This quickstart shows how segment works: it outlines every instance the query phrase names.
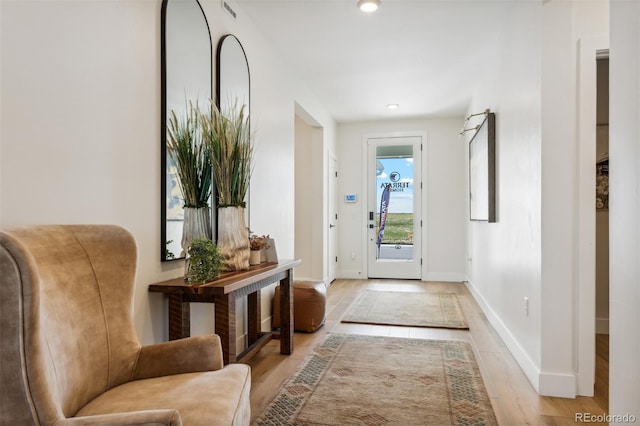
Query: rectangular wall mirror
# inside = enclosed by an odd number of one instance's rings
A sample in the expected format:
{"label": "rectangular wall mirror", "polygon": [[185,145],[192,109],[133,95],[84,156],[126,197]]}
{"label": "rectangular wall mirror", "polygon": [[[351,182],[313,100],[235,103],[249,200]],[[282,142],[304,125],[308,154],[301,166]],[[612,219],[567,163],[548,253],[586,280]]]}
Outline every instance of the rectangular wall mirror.
{"label": "rectangular wall mirror", "polygon": [[479,221],[496,222],[496,179],[495,148],[496,144],[495,137],[495,114],[489,112],[469,143],[469,172],[470,220],[475,221]]}

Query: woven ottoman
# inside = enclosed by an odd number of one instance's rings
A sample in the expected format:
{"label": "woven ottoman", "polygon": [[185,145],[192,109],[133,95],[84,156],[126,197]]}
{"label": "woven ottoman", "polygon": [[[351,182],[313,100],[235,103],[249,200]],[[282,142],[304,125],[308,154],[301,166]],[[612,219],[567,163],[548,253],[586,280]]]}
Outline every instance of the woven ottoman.
{"label": "woven ottoman", "polygon": [[[306,332],[314,332],[325,323],[326,297],[326,287],[323,282],[313,281],[295,281],[293,286],[294,316],[294,330]],[[278,285],[275,289],[273,308],[272,324],[273,328],[280,328],[280,286]]]}

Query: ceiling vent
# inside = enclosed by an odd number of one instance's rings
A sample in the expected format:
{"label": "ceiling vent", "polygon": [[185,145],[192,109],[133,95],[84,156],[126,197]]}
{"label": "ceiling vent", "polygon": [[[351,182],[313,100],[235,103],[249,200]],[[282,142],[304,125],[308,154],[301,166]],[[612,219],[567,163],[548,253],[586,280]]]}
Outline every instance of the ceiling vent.
{"label": "ceiling vent", "polygon": [[234,11],[234,7],[229,0],[221,0],[222,7],[234,20],[237,19],[237,14],[235,10]]}

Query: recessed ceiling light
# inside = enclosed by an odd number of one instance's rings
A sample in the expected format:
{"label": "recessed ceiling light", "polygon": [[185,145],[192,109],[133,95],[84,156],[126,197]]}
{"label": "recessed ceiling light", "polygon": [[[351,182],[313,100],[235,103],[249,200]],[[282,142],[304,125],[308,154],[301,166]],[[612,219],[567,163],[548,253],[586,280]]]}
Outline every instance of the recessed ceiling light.
{"label": "recessed ceiling light", "polygon": [[380,0],[358,0],[357,5],[359,7],[361,11],[371,13],[369,12],[373,12],[377,10],[380,4]]}
{"label": "recessed ceiling light", "polygon": [[388,104],[386,107],[387,109],[392,110],[399,108],[399,104]]}

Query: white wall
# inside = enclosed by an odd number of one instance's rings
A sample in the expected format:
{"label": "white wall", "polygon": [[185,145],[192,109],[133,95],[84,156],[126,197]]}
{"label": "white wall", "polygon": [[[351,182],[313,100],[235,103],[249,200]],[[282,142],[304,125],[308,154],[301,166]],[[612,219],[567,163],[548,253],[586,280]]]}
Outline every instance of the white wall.
{"label": "white wall", "polygon": [[52,2],[27,1],[23,2],[2,2],[2,106],[2,153],[0,197],[2,201],[1,226],[42,223],[116,223],[132,231],[136,236],[139,252],[138,283],[135,294],[136,327],[147,342],[165,337],[164,308],[160,298],[147,295],[146,284],[171,276],[159,262],[160,226],[159,206],[160,152],[160,2]]}
{"label": "white wall", "polygon": [[543,134],[542,151],[543,162],[542,167],[542,268],[541,299],[543,314],[541,318],[540,381],[545,373],[545,367],[557,373],[556,379],[567,378],[562,384],[557,384],[555,389],[544,389],[545,384],[539,383],[539,391],[544,394],[574,397],[575,385],[571,378],[575,370],[573,359],[575,351],[574,318],[577,307],[574,295],[576,291],[576,269],[577,256],[574,247],[577,236],[576,222],[578,185],[576,180],[577,160],[577,147],[575,127],[576,77],[576,41],[573,36],[572,18],[574,6],[569,2],[554,1],[547,4],[543,7],[542,106],[542,130]]}
{"label": "white wall", "polygon": [[[610,159],[613,166],[610,173],[611,184],[610,203],[610,340],[609,412],[618,415],[630,414],[640,419],[640,339],[640,308],[640,207],[640,3],[615,0],[610,3]],[[622,420],[613,420],[612,424],[624,424]]]}
{"label": "white wall", "polygon": [[[582,70],[578,68],[580,45],[597,36],[606,36],[608,29],[608,2],[572,2],[552,1],[543,6],[542,107],[542,141],[542,303],[543,307],[540,388],[540,394],[566,396],[592,395],[595,343],[595,227],[594,190],[596,153],[595,132],[595,104],[596,82],[594,78],[591,89],[593,112],[591,138],[576,131],[580,112],[579,75]],[[588,64],[595,70],[595,51],[590,51]]]}
{"label": "white wall", "polygon": [[[500,40],[493,58],[486,59],[502,61],[500,72],[474,94],[469,113],[478,113],[488,108],[496,114],[496,171],[497,223],[468,222],[469,241],[468,264],[469,287],[490,321],[499,333],[531,381],[537,381],[536,368],[539,364],[540,336],[540,253],[541,249],[540,226],[540,188],[541,174],[540,155],[541,145],[540,112],[541,4],[534,2],[505,3],[504,35]],[[525,296],[529,301],[528,316],[524,304]]]}
{"label": "white wall", "polygon": [[[423,173],[423,198],[427,207],[423,229],[423,243],[427,246],[423,280],[463,281],[465,277],[465,231],[464,226],[467,215],[466,205],[465,144],[458,136],[463,121],[462,117],[367,122],[343,123],[338,124],[338,155],[340,166],[338,190],[339,242],[338,276],[342,278],[366,278],[366,255],[363,251],[363,240],[367,237],[366,197],[362,157],[367,155],[366,145],[363,141],[364,135],[404,132],[426,132],[426,164]],[[345,194],[358,194],[358,202],[352,204],[343,202]]]}
{"label": "white wall", "polygon": [[[160,223],[160,0],[104,1],[52,1],[1,2],[2,81],[1,100],[0,226],[7,227],[22,224],[49,223],[115,223],[128,228],[136,236],[139,252],[135,299],[135,325],[143,343],[159,342],[167,339],[166,303],[163,296],[146,292],[149,283],[178,276],[183,272],[181,263],[164,264],[159,261]],[[293,258],[294,251],[294,104],[301,104],[325,128],[324,145],[335,146],[335,123],[300,80],[292,73],[239,10],[237,23],[223,11],[218,0],[202,0],[211,30],[214,50],[221,35],[234,32],[244,46],[251,71],[252,121],[257,132],[256,164],[251,189],[251,225],[256,232],[273,235],[280,258]],[[212,307],[193,305],[195,334],[213,331]],[[263,295],[263,315],[269,315],[269,291]]]}
{"label": "white wall", "polygon": [[[471,224],[469,231],[471,262],[469,269],[470,287],[533,385],[541,394],[571,397],[576,395],[578,364],[578,290],[579,170],[576,125],[578,97],[576,92],[578,40],[588,35],[607,34],[607,3],[551,1],[543,4],[532,2],[511,3],[499,56],[503,62],[502,72],[476,94],[470,112],[490,108],[496,112],[498,149],[498,224]],[[590,204],[595,229],[595,213],[592,194]],[[525,308],[524,297],[528,298],[528,314]]]}

